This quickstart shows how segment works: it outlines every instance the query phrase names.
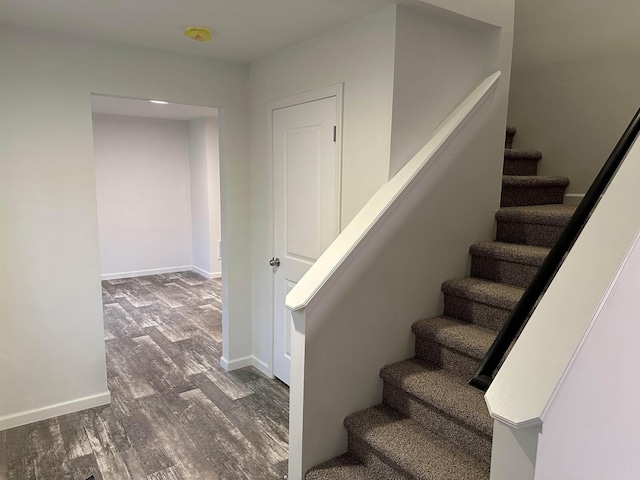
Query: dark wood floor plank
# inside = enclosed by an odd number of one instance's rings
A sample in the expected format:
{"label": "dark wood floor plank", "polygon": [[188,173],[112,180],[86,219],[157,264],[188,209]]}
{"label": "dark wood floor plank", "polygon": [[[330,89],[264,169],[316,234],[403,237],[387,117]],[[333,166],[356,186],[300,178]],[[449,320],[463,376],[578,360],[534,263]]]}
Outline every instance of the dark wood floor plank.
{"label": "dark wood floor plank", "polygon": [[58,417],[57,420],[60,428],[65,450],[69,458],[72,459],[88,456],[93,453],[90,441],[82,422],[83,412],[74,413]]}
{"label": "dark wood floor plank", "polygon": [[141,412],[134,415],[120,419],[122,423],[123,427],[127,431],[127,435],[131,442],[135,451],[141,467],[146,475],[160,471],[174,465],[164,448],[160,443],[147,418]]}
{"label": "dark wood floor plank", "polygon": [[[283,427],[267,417],[256,414],[256,410],[243,407],[250,397],[258,397],[255,394],[235,402],[230,399],[212,382],[203,373],[193,377],[194,382],[202,393],[221,410],[221,412],[238,431],[242,437],[248,441],[251,447],[249,449],[253,455],[267,459],[268,466],[274,466],[287,457],[288,448],[286,427],[282,429],[277,427]],[[271,472],[274,476],[278,473],[274,467]],[[256,402],[267,403],[256,398]]]}
{"label": "dark wood floor plank", "polygon": [[128,434],[125,430],[120,419],[115,416],[113,410],[108,406],[101,406],[81,412],[83,426],[87,434],[92,449],[96,456],[100,456],[104,453],[119,453],[127,451],[132,447]]}
{"label": "dark wood floor plank", "polygon": [[193,342],[189,339],[176,342],[171,342],[155,327],[145,328],[145,333],[160,347],[184,373],[188,377],[202,372],[200,366],[191,357],[186,355],[193,347]]}
{"label": "dark wood floor plank", "polygon": [[287,467],[288,389],[278,381],[269,379],[252,367],[226,373],[220,366],[221,346],[221,285],[219,280],[209,280],[189,271],[162,275],[103,281],[103,291],[108,384],[112,399],[111,404],[0,432],[0,480],[84,480],[92,475],[98,480],[269,480],[282,479]]}
{"label": "dark wood floor plank", "polygon": [[119,377],[122,384],[131,398],[140,398],[146,396],[157,393],[147,381],[144,375],[145,368],[141,367],[136,357],[136,353],[137,344],[128,338],[116,338],[105,342],[107,353],[107,377]]}
{"label": "dark wood floor plank", "polygon": [[109,478],[102,476],[100,469],[95,456],[92,453],[87,455],[73,458],[69,460],[69,462],[71,473],[71,480],[82,480],[87,479],[93,476],[95,480],[109,480]]}
{"label": "dark wood floor plank", "polygon": [[95,458],[102,478],[106,480],[114,479],[123,480],[136,480],[140,478],[145,478],[145,474],[140,467],[138,472],[132,471],[123,457],[127,452],[122,454],[110,452]]}
{"label": "dark wood floor plank", "polygon": [[172,310],[160,305],[154,305],[154,308],[146,309],[143,314],[148,323],[154,322],[150,326],[156,326],[168,340],[174,342],[184,340],[191,338],[194,330],[192,326],[186,323],[179,310]]}
{"label": "dark wood floor plank", "polygon": [[218,480],[219,476],[204,456],[176,418],[183,408],[188,408],[187,404],[183,403],[176,409],[176,402],[172,403],[174,410],[173,412],[161,397],[157,395],[143,399],[144,406],[144,414],[147,418],[157,438],[175,465],[180,467],[179,471],[190,472],[188,478],[194,480]]}
{"label": "dark wood floor plank", "polygon": [[38,424],[30,424],[24,426],[11,429],[6,431],[8,474],[9,480],[36,479],[37,455],[35,442],[32,441],[33,433],[38,427]]}
{"label": "dark wood floor plank", "polygon": [[143,358],[146,368],[145,376],[157,391],[159,387],[158,381],[162,385],[167,385],[177,392],[181,392],[193,389],[193,384],[179,367],[173,361],[155,342],[150,336],[146,335],[133,339],[141,347],[136,357]]}
{"label": "dark wood floor plank", "polygon": [[122,338],[143,335],[142,329],[125,309],[118,303],[104,304],[103,313],[105,332],[109,333],[114,337]]}
{"label": "dark wood floor plank", "polygon": [[188,433],[208,460],[222,470],[221,476],[231,478],[263,480],[264,468],[259,465],[265,458],[259,458],[257,453],[250,443],[235,426],[229,420],[200,390],[196,389],[179,395],[191,403],[191,407],[183,412],[183,423]]}
{"label": "dark wood floor plank", "polygon": [[6,435],[6,431],[0,431],[0,480],[8,480],[7,450]]}

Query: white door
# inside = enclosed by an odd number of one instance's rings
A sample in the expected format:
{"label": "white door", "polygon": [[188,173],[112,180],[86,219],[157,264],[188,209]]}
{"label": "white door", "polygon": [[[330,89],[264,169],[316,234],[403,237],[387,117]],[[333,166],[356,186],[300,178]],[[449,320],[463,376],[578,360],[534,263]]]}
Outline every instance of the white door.
{"label": "white door", "polygon": [[272,263],[274,273],[274,375],[289,385],[291,331],[292,325],[291,312],[285,308],[285,297],[339,233],[339,210],[340,206],[339,163],[335,139],[337,119],[337,96],[273,110],[274,221],[274,259]]}

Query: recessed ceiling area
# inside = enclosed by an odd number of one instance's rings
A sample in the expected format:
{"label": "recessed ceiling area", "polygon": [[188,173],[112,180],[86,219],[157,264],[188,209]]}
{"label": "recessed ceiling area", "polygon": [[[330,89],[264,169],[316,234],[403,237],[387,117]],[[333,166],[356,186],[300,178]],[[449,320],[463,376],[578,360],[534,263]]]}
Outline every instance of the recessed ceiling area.
{"label": "recessed ceiling area", "polygon": [[[31,0],[0,0],[0,24],[27,27],[75,35],[90,38],[238,62],[247,63],[325,32],[392,4],[421,5],[421,0],[175,0],[57,0],[53,1]],[[212,29],[212,42],[195,42],[184,35],[184,29],[192,25],[206,25]]]}
{"label": "recessed ceiling area", "polygon": [[171,103],[165,104],[160,104],[152,103],[148,100],[126,98],[92,94],[91,99],[92,113],[130,116],[141,117],[167,119],[186,121],[204,117],[218,117],[218,109],[211,107],[195,106]]}

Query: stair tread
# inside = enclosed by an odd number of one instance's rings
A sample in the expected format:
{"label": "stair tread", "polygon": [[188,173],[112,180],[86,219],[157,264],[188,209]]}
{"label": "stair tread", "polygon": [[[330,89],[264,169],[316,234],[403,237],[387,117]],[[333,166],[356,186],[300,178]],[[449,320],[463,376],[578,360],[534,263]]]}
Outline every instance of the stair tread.
{"label": "stair tread", "polygon": [[447,280],[442,285],[442,290],[445,294],[449,294],[465,298],[485,304],[507,309],[514,309],[524,292],[523,288],[473,277]]}
{"label": "stair tread", "polygon": [[430,337],[438,343],[452,349],[456,350],[474,358],[482,359],[496,337],[496,332],[492,330],[467,322],[444,316],[440,316],[418,321],[412,325],[412,330],[415,335],[419,337]]}
{"label": "stair tread", "polygon": [[537,188],[555,186],[558,187],[566,187],[569,185],[570,181],[568,177],[559,176],[517,175],[503,175],[502,182],[503,187]]}
{"label": "stair tread", "polygon": [[516,149],[512,148],[510,149],[505,149],[504,154],[504,159],[514,160],[518,160],[537,161],[541,159],[543,155],[540,151],[536,150],[522,149]]}
{"label": "stair tread", "polygon": [[452,444],[425,429],[418,423],[383,405],[379,405],[350,415],[345,420],[345,425],[350,432],[372,447],[385,462],[402,471],[409,477],[422,480],[473,480],[488,479],[489,465],[481,462],[459,450]]}
{"label": "stair tread", "polygon": [[380,478],[376,475],[350,453],[346,453],[314,467],[305,476],[305,480],[342,480],[346,479],[353,480],[376,480]]}
{"label": "stair tread", "polygon": [[458,423],[471,428],[486,437],[492,437],[493,423],[486,406],[483,392],[469,385],[468,380],[439,367],[430,365],[417,359],[411,359],[385,366],[381,369],[380,376],[387,382],[454,418]]}
{"label": "stair tread", "polygon": [[478,242],[470,246],[469,252],[472,256],[492,258],[493,259],[535,266],[540,266],[548,254],[551,249],[543,247],[502,242]]}
{"label": "stair tread", "polygon": [[516,223],[531,223],[543,225],[564,226],[568,223],[577,206],[560,204],[546,204],[544,205],[502,207],[496,213],[495,217],[497,221]]}

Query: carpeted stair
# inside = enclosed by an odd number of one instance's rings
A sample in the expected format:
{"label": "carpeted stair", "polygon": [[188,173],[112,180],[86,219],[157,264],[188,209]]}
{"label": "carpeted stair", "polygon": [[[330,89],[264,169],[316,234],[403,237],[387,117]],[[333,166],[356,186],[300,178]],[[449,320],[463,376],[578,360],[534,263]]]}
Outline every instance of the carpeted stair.
{"label": "carpeted stair", "polygon": [[576,208],[562,205],[564,191],[570,181],[565,177],[537,177],[537,164],[543,155],[538,151],[512,149],[515,128],[507,128],[501,207],[496,214],[496,241],[476,243],[470,247],[471,277],[446,281],[442,284],[444,311],[442,316],[418,321],[412,327],[416,343],[414,358],[383,367],[380,373],[383,383],[383,401],[380,405],[349,415],[344,423],[348,433],[348,453],[312,468],[306,475],[307,480],[477,480],[489,478],[493,422],[488,413],[482,392],[467,384],[497,334]]}

